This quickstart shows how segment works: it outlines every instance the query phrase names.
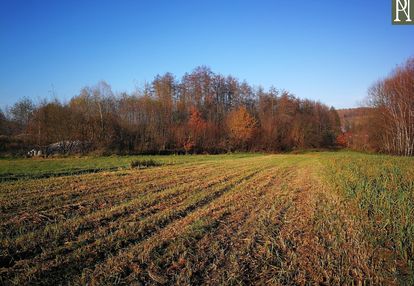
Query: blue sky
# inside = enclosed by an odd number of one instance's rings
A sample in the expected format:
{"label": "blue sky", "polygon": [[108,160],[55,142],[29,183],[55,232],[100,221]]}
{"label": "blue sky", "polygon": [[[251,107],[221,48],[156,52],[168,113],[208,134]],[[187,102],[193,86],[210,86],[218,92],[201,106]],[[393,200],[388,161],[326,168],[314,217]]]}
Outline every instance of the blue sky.
{"label": "blue sky", "polygon": [[36,99],[49,97],[52,86],[58,98],[65,100],[77,94],[84,85],[92,85],[101,80],[107,81],[116,92],[135,90],[136,86],[152,80],[156,74],[171,72],[179,78],[186,72],[191,72],[197,65],[208,65],[215,73],[230,74],[253,85],[286,89],[300,97],[314,99],[339,108],[357,106],[365,96],[368,88],[376,79],[386,76],[395,66],[414,54],[414,26],[391,26],[391,0],[354,0],[222,1],[123,1],[87,1],[40,1],[0,0],[0,106],[10,105],[24,96]]}

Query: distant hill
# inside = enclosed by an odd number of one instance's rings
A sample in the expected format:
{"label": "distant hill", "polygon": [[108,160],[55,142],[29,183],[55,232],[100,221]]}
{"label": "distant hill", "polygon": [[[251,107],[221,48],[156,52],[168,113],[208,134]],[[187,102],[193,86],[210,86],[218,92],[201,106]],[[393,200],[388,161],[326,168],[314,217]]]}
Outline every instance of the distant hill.
{"label": "distant hill", "polygon": [[341,128],[343,132],[346,132],[351,130],[362,125],[365,118],[368,116],[370,109],[369,107],[358,107],[360,108],[338,109],[337,111],[340,118],[341,124]]}

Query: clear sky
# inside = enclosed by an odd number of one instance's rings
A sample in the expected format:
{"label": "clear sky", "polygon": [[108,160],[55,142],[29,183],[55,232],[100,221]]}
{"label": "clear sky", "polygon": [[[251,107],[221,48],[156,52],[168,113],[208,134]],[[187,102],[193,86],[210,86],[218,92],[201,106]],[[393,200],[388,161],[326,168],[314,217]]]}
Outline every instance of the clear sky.
{"label": "clear sky", "polygon": [[171,72],[179,78],[186,72],[191,72],[197,65],[208,65],[215,73],[230,74],[251,84],[287,89],[299,97],[314,99],[339,108],[357,106],[366,94],[368,88],[375,80],[388,74],[395,66],[414,54],[414,26],[391,26],[391,0],[311,0],[191,1],[139,1],[73,0],[39,1],[0,0],[0,106],[10,105],[24,96],[36,99],[49,97],[52,88],[58,97],[65,100],[77,94],[84,85],[92,85],[101,80],[107,81],[116,92],[125,91],[129,92],[146,81],[151,81],[156,74]]}

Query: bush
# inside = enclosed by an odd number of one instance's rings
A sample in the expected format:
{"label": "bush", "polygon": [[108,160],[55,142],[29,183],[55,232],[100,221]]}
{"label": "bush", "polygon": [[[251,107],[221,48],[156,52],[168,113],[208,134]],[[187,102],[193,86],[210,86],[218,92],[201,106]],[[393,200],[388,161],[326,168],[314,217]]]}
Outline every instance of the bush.
{"label": "bush", "polygon": [[132,167],[130,168],[146,168],[150,167],[161,166],[162,164],[152,159],[138,159],[140,160],[135,160],[131,162],[130,166]]}

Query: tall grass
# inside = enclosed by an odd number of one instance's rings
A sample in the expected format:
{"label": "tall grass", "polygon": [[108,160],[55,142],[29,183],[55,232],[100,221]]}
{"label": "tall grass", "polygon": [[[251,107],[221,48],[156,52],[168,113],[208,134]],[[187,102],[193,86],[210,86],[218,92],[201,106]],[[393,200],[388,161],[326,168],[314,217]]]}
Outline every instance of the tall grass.
{"label": "tall grass", "polygon": [[337,156],[326,156],[325,160],[327,177],[345,198],[357,206],[357,215],[366,227],[364,231],[367,237],[379,252],[387,253],[395,262],[395,275],[401,280],[414,285],[414,162],[413,158],[401,158],[395,157],[350,153]]}

